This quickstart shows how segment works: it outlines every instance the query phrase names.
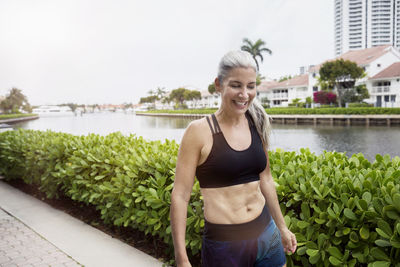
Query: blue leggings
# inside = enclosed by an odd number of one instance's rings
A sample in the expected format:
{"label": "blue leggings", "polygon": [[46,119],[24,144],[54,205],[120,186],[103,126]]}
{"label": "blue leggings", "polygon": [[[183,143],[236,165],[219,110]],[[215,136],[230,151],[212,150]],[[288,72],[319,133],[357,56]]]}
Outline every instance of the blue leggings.
{"label": "blue leggings", "polygon": [[[280,232],[276,226],[274,220],[271,218],[268,222],[268,224],[258,236],[248,239],[223,241],[210,239],[203,235],[202,251],[201,254],[203,267],[251,267],[281,267],[286,263],[286,259],[281,240]],[[252,221],[246,226],[251,227]],[[260,219],[257,218],[255,221]]]}

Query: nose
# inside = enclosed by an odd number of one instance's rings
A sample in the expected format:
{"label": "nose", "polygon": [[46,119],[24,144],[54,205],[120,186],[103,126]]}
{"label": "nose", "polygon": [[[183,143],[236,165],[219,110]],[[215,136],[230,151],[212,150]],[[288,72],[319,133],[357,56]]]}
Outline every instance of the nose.
{"label": "nose", "polygon": [[241,91],[240,89],[239,96],[240,97],[248,99],[249,97],[248,90],[245,85],[244,88],[243,86]]}

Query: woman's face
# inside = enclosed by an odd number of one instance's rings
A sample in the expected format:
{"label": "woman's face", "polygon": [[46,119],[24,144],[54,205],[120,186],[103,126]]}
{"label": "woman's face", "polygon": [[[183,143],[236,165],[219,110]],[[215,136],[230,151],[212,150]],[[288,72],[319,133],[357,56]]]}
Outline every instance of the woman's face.
{"label": "woman's face", "polygon": [[242,114],[246,112],[249,106],[256,95],[256,71],[252,68],[240,68],[242,67],[232,69],[221,83],[217,78],[215,82],[216,90],[221,93],[221,97],[222,103],[221,107],[234,114]]}

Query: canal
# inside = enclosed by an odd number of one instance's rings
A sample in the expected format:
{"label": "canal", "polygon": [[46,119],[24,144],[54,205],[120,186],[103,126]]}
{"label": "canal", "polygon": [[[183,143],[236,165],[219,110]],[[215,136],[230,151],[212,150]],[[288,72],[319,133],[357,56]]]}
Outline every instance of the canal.
{"label": "canal", "polygon": [[[300,148],[309,148],[312,153],[320,154],[325,150],[330,151],[345,152],[349,156],[361,152],[370,161],[374,159],[376,154],[388,154],[392,156],[396,156],[400,155],[400,127],[356,126],[292,125],[288,125],[272,124],[271,149],[273,150],[279,148],[289,151],[299,151]],[[31,121],[24,122],[13,125],[14,128],[19,128],[39,130],[49,130],[69,133],[77,135],[85,135],[89,133],[93,133],[103,135],[118,131],[126,135],[133,134],[144,137],[149,140],[156,140],[173,139],[180,143],[184,130],[192,119],[182,118],[135,116],[134,114],[114,113],[97,113],[93,114],[84,114],[83,116],[51,117],[46,117]]]}

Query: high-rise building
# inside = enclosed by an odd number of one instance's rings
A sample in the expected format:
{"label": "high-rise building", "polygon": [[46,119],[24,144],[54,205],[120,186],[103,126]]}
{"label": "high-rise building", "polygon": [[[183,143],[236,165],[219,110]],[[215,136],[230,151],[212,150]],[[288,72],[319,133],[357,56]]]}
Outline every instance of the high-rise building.
{"label": "high-rise building", "polygon": [[335,21],[334,25],[335,39],[335,56],[338,56],[350,50],[364,49],[382,45],[391,45],[400,50],[400,0],[335,0],[334,4]]}

